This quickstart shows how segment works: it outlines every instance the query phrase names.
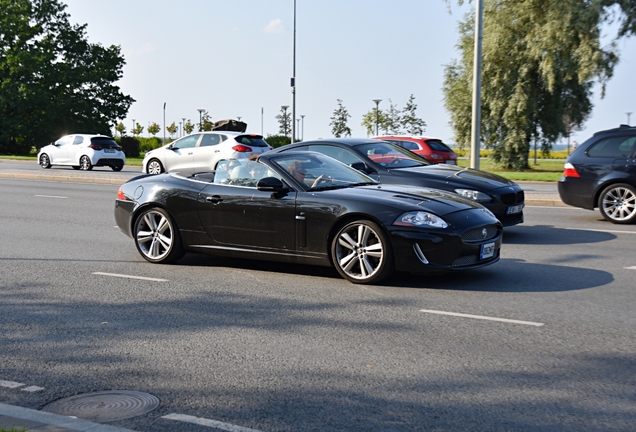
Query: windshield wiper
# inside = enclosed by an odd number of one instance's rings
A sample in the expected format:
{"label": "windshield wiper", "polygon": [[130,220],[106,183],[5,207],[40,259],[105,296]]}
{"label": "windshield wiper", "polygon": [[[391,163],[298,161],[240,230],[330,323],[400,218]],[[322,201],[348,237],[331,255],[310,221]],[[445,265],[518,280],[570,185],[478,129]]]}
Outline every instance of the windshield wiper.
{"label": "windshield wiper", "polygon": [[347,185],[329,185],[312,187],[306,190],[311,191],[331,190],[345,188],[349,187],[348,183]]}

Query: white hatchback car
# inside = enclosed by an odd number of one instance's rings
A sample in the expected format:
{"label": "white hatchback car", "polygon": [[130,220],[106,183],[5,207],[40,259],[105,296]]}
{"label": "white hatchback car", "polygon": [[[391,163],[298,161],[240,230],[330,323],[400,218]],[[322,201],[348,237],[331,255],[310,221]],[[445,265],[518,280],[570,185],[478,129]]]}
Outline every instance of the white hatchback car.
{"label": "white hatchback car", "polygon": [[38,154],[38,162],[41,167],[47,169],[54,165],[62,165],[71,166],[75,169],[90,170],[95,166],[108,166],[114,171],[121,171],[126,161],[126,157],[120,146],[116,143],[112,137],[101,135],[76,134],[64,136],[55,142],[41,148]]}
{"label": "white hatchback car", "polygon": [[146,153],[143,160],[142,171],[149,174],[158,174],[168,171],[188,175],[200,172],[215,170],[218,162],[225,159],[247,159],[253,154],[260,154],[273,149],[260,135],[228,131],[205,131],[191,134],[164,146]]}

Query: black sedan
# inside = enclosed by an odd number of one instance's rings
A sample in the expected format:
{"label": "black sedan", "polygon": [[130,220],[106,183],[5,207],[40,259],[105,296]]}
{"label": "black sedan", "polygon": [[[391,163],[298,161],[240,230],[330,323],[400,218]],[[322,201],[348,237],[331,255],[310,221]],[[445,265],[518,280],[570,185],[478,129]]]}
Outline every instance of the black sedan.
{"label": "black sedan", "polygon": [[558,190],[562,201],[566,204],[592,210],[598,207],[602,216],[609,221],[617,224],[636,223],[636,127],[623,125],[618,128],[598,132],[575,149],[568,157],[565,164],[563,176],[558,183]]}
{"label": "black sedan", "polygon": [[440,189],[454,192],[480,203],[490,210],[505,226],[512,226],[523,222],[524,190],[514,182],[497,175],[478,170],[458,167],[454,165],[432,164],[424,158],[397,145],[384,141],[346,138],[305,141],[277,148],[273,152],[282,152],[294,150],[306,150],[319,152],[335,158],[363,172],[383,184],[401,184]]}
{"label": "black sedan", "polygon": [[382,185],[362,173],[320,153],[306,152],[275,153],[263,154],[257,161],[239,161],[243,164],[226,169],[221,165],[216,172],[200,173],[187,177],[174,173],[135,177],[120,187],[115,206],[115,219],[121,230],[132,239],[143,258],[154,263],[172,263],[188,252],[200,252],[238,258],[249,258],[335,267],[344,278],[354,283],[378,283],[391,275],[394,270],[412,272],[471,269],[495,263],[499,260],[503,228],[489,210],[471,200],[447,192],[406,186]]}

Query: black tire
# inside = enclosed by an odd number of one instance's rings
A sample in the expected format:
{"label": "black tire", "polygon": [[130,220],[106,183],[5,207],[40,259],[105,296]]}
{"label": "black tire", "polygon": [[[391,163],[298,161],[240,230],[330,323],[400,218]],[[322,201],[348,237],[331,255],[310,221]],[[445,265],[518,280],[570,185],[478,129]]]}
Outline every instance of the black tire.
{"label": "black tire", "polygon": [[603,190],[599,197],[598,206],[602,216],[607,220],[616,224],[627,224],[636,222],[636,189],[631,185],[623,183],[617,183],[609,186]]}
{"label": "black tire", "polygon": [[341,276],[353,283],[366,284],[376,284],[388,278],[394,272],[394,261],[393,254],[389,240],[382,228],[372,221],[366,220],[358,220],[349,223],[340,228],[333,238],[331,246],[331,255],[334,266]]}
{"label": "black tire", "polygon": [[123,164],[119,164],[115,165],[112,165],[111,168],[113,171],[118,172],[122,170],[123,168]]}
{"label": "black tire", "polygon": [[166,172],[165,171],[161,162],[157,159],[151,159],[148,163],[146,168],[146,172],[149,174],[160,174],[164,172]]}
{"label": "black tire", "polygon": [[50,169],[51,167],[50,159],[46,153],[43,153],[40,157],[39,161],[39,165],[43,168],[46,169]]}
{"label": "black tire", "polygon": [[179,230],[175,222],[168,212],[161,208],[149,208],[140,213],[134,224],[134,237],[136,246],[140,254],[149,262],[166,264],[174,262],[181,258],[185,253],[180,235]]}
{"label": "black tire", "polygon": [[89,171],[93,169],[93,166],[89,157],[85,155],[80,157],[80,164],[79,168],[82,170]]}

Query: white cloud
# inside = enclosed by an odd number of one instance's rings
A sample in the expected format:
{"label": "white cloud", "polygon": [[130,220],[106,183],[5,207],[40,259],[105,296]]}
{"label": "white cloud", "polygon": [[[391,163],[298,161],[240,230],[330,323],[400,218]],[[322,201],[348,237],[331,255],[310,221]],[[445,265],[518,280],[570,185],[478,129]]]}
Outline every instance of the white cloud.
{"label": "white cloud", "polygon": [[286,30],[284,25],[281,19],[277,18],[269,22],[269,24],[265,27],[264,31],[267,33],[276,34],[280,34],[285,32]]}

